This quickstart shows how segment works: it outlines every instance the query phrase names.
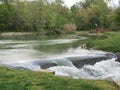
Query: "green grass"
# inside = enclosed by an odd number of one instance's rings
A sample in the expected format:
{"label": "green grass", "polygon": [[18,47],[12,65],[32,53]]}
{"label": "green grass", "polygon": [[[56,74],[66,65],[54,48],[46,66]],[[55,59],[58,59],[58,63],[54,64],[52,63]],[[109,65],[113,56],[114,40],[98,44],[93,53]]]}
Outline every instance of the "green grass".
{"label": "green grass", "polygon": [[111,52],[118,53],[120,52],[120,32],[108,32],[110,33],[106,33],[106,34],[108,38],[100,40],[97,40],[93,41],[93,40],[87,43],[87,47],[92,47],[93,48],[102,50]]}
{"label": "green grass", "polygon": [[89,34],[89,31],[85,30],[87,31],[76,31],[75,34],[78,35],[85,35]]}
{"label": "green grass", "polygon": [[5,68],[6,67],[0,67],[0,90],[115,90],[115,89],[112,84],[112,83],[108,81],[98,80],[93,80],[75,79],[63,77],[55,77],[54,75],[48,74],[37,72],[30,71],[26,70],[21,70]]}

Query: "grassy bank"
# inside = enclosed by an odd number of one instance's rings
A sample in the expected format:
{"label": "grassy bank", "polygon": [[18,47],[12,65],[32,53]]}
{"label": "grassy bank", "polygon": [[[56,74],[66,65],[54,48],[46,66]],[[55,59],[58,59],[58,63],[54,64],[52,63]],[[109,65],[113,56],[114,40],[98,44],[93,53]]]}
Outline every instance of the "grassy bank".
{"label": "grassy bank", "polygon": [[78,80],[70,78],[60,77],[56,77],[53,75],[37,72],[30,71],[26,70],[17,70],[11,69],[0,67],[0,90],[115,90],[115,89],[112,84],[111,82],[99,80],[84,80],[80,79]]}
{"label": "grassy bank", "polygon": [[108,37],[106,39],[98,40],[97,39],[93,41],[93,40],[87,43],[87,47],[94,48],[94,49],[98,49],[111,52],[116,53],[120,53],[120,32],[109,32],[104,34]]}

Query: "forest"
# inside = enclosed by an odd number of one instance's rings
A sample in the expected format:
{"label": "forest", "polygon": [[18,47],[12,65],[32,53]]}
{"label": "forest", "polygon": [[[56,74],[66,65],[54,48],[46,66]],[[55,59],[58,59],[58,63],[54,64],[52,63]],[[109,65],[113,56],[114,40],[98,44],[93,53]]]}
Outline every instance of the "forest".
{"label": "forest", "polygon": [[71,8],[69,8],[65,5],[63,0],[36,0],[32,1],[26,0],[1,0],[0,3],[0,32],[37,32],[45,34],[59,34],[57,35],[67,32],[84,31],[97,29],[108,30],[116,31],[120,30],[120,5],[116,6],[114,6],[110,5],[110,2],[114,0],[82,0],[78,3],[74,4]]}

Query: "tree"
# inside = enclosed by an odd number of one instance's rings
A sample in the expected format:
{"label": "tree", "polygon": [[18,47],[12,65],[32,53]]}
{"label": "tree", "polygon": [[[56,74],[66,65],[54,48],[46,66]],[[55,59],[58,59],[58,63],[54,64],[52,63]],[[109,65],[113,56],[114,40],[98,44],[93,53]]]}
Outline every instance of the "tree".
{"label": "tree", "polygon": [[120,7],[118,7],[115,11],[115,20],[116,24],[120,26]]}
{"label": "tree", "polygon": [[3,31],[7,30],[12,29],[13,25],[13,20],[15,12],[12,5],[11,4],[11,0],[3,0],[1,4],[0,5],[0,27],[1,31]]}
{"label": "tree", "polygon": [[79,30],[83,29],[81,30],[85,29],[83,30],[88,29],[92,29],[96,27],[95,24],[97,24],[100,29],[100,27],[104,27],[104,28],[108,26],[107,16],[109,12],[107,11],[109,10],[107,5],[104,0],[85,0],[81,2],[80,2],[75,6],[73,7],[75,8],[77,8],[75,9],[79,11],[76,11],[76,17],[74,17],[78,28]]}

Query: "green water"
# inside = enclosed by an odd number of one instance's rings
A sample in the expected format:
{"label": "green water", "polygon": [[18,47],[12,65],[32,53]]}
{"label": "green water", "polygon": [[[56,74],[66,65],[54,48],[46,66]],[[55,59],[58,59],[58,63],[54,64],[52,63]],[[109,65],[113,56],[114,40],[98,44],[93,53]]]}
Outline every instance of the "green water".
{"label": "green water", "polygon": [[9,63],[16,62],[20,61],[19,62],[32,60],[36,60],[49,57],[54,57],[55,55],[59,55],[63,53],[68,52],[68,51],[76,48],[80,46],[81,45],[83,45],[86,39],[87,38],[80,36],[76,36],[72,35],[70,36],[26,36],[10,37],[5,37],[0,38],[0,63]]}

